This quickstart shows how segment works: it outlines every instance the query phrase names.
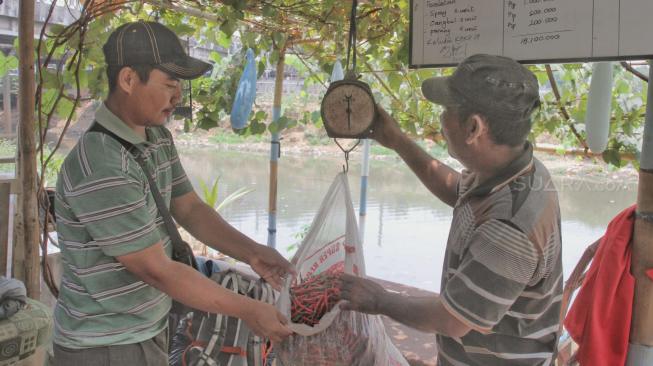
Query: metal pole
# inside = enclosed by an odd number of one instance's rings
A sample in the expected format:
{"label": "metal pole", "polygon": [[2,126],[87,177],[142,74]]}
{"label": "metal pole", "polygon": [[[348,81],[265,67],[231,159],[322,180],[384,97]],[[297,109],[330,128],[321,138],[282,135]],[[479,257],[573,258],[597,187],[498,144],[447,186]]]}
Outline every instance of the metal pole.
{"label": "metal pole", "polygon": [[613,78],[613,62],[599,62],[593,64],[591,82],[587,102],[585,126],[586,124],[587,143],[593,153],[602,153],[607,147],[609,135],[609,128],[611,113],[611,109]]}
{"label": "metal pole", "polygon": [[370,140],[365,138],[363,148],[363,157],[361,171],[361,182],[360,199],[359,222],[359,227],[360,237],[361,243],[364,243],[365,235],[366,218],[367,204],[367,194],[369,171]]}
{"label": "metal pole", "polygon": [[7,276],[8,261],[9,255],[9,225],[10,221],[9,217],[10,211],[10,205],[11,183],[6,181],[4,182],[0,181],[0,276]]}
{"label": "metal pole", "polygon": [[[627,363],[628,366],[643,365],[653,365],[653,280],[647,276],[646,271],[653,268],[653,88],[649,82],[646,116],[640,166],[637,206],[638,217],[634,224],[633,245],[631,271],[636,281],[630,336],[630,344]],[[649,80],[653,79],[653,59],[649,63]]]}
{"label": "metal pole", "polygon": [[23,236],[16,244],[17,248],[24,248],[24,262],[21,270],[14,272],[14,276],[22,280],[25,284],[28,296],[38,300],[40,296],[39,238],[39,228],[37,204],[37,183],[35,129],[35,91],[34,26],[35,0],[22,0],[19,6],[19,108],[20,118],[18,140],[18,154],[17,165],[18,175],[22,190],[18,197],[18,208],[23,212],[22,221],[16,224],[22,226]]}
{"label": "metal pole", "polygon": [[[279,133],[273,133],[271,138],[270,169],[269,196],[269,212],[268,235],[268,246],[276,248],[276,224],[277,202],[278,165],[280,155],[280,138]],[[285,62],[285,45],[280,50],[276,70],[272,120],[275,122],[281,117],[281,110],[283,86]]]}
{"label": "metal pole", "polygon": [[5,125],[4,132],[8,137],[12,135],[12,117],[11,94],[11,83],[12,77],[9,72],[4,76],[3,85],[3,109],[4,119]]}
{"label": "metal pole", "polygon": [[367,194],[369,171],[370,142],[370,140],[365,138],[363,148],[363,154],[361,172],[361,179],[360,202],[360,206],[359,215],[362,217],[366,215],[367,198]]}

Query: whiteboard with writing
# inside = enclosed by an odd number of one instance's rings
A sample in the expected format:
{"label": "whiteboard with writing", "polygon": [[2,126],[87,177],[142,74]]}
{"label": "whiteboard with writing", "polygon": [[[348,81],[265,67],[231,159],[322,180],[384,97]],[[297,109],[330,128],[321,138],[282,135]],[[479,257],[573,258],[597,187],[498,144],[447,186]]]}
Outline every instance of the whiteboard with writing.
{"label": "whiteboard with writing", "polygon": [[455,65],[468,56],[478,53],[484,53],[507,56],[525,63],[545,63],[598,60],[616,60],[653,58],[653,0],[411,0],[410,63],[412,68]]}

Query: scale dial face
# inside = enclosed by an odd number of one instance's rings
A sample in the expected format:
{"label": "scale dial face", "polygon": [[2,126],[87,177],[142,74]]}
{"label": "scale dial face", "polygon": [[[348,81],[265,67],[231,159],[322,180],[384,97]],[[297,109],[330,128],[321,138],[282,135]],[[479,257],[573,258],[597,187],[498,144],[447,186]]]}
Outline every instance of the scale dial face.
{"label": "scale dial face", "polygon": [[373,97],[366,84],[358,81],[350,81],[345,80],[333,83],[323,98],[321,108],[322,118],[328,133],[332,137],[356,138],[365,137],[370,131],[376,115],[376,106]]}

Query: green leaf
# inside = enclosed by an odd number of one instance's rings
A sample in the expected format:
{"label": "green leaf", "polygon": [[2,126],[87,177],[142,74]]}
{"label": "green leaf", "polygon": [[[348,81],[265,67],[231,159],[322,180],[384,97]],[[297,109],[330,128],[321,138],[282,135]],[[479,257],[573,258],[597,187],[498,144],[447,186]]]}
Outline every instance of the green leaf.
{"label": "green leaf", "polygon": [[286,56],[285,61],[286,65],[291,67],[297,71],[301,76],[304,76],[308,71],[306,67],[296,55],[295,55],[290,54]]}
{"label": "green leaf", "polygon": [[222,55],[220,53],[213,51],[212,50],[209,54],[209,59],[215,62],[216,63],[220,63],[222,59]]}
{"label": "green leaf", "polygon": [[621,80],[616,80],[615,85],[613,91],[614,92],[618,94],[626,94],[630,92],[630,85],[623,79],[619,79]]}
{"label": "green leaf", "polygon": [[232,204],[240,199],[246,195],[254,191],[254,188],[242,187],[232,193],[228,196],[217,206],[216,210],[220,211],[222,209]]}
{"label": "green leaf", "polygon": [[60,24],[50,24],[48,28],[48,29],[47,33],[55,36],[60,34],[65,30],[65,26]]}
{"label": "green leaf", "polygon": [[268,60],[271,64],[275,64],[278,62],[279,58],[279,51],[275,49],[270,53]]}
{"label": "green leaf", "polygon": [[188,24],[182,23],[178,23],[180,24],[171,25],[167,25],[180,37],[190,35],[191,35],[195,32],[195,28],[192,26]]}
{"label": "green leaf", "polygon": [[285,39],[285,34],[284,34],[280,32],[274,32],[272,35],[272,37],[274,41],[278,46],[282,45]]}
{"label": "green leaf", "polygon": [[247,47],[251,47],[256,46],[256,42],[257,34],[253,32],[243,32],[241,36],[241,41],[243,45]]}
{"label": "green leaf", "polygon": [[254,116],[254,120],[259,121],[265,120],[267,117],[267,113],[264,111],[260,111],[260,110],[256,112]]}
{"label": "green leaf", "polygon": [[405,64],[408,64],[409,60],[409,56],[410,44],[408,34],[407,32],[402,42],[401,48],[399,50],[396,54],[396,56],[397,60]]}
{"label": "green leaf", "polygon": [[265,71],[266,69],[266,65],[264,61],[262,60],[260,60],[257,67],[257,79],[261,77]]}
{"label": "green leaf", "polygon": [[101,67],[94,67],[90,72],[88,78],[89,82],[88,87],[89,85],[89,90],[92,96],[96,98],[100,98],[105,92],[108,88],[105,73],[105,69]]}
{"label": "green leaf", "polygon": [[392,72],[388,74],[388,82],[389,86],[393,91],[398,92],[401,86],[403,79],[403,78],[400,73],[396,72]]}
{"label": "green leaf", "polygon": [[48,114],[51,112],[54,106],[55,101],[58,95],[58,91],[53,89],[49,89],[51,90],[46,90],[42,93],[41,100],[41,105],[43,113]]}
{"label": "green leaf", "polygon": [[276,13],[275,9],[269,4],[266,3],[263,7],[262,10],[262,15],[266,17],[273,17]]}
{"label": "green leaf", "polygon": [[418,79],[420,80],[424,80],[428,78],[436,76],[432,70],[429,70],[423,69],[421,70],[417,70],[416,73],[418,75]]}
{"label": "green leaf", "polygon": [[229,48],[231,44],[231,34],[233,33],[219,32],[214,32],[217,33],[216,42],[218,45],[224,48]]}
{"label": "green leaf", "polygon": [[60,87],[63,79],[52,70],[46,69],[42,71],[43,85],[44,89],[54,89],[58,90]]}
{"label": "green leaf", "polygon": [[276,133],[280,132],[281,128],[280,130],[279,126],[277,122],[273,122],[269,124],[267,128],[268,128],[269,132],[273,134]]}
{"label": "green leaf", "polygon": [[63,119],[67,119],[73,111],[74,105],[71,101],[65,98],[61,98],[57,106],[57,108],[56,113],[59,118]]}
{"label": "green leaf", "polygon": [[320,120],[321,122],[321,115],[320,111],[313,111],[311,114],[311,121],[314,123],[318,123]]}
{"label": "green leaf", "polygon": [[237,21],[233,19],[228,19],[224,21],[220,27],[220,29],[223,33],[229,37],[233,34],[237,27]]}
{"label": "green leaf", "polygon": [[199,180],[199,184],[201,188],[203,195],[203,199],[206,204],[212,208],[216,208],[218,197],[218,189],[219,177],[213,181],[211,188],[209,188],[204,180],[200,178]]}
{"label": "green leaf", "polygon": [[6,66],[10,69],[8,70],[17,69],[19,65],[19,61],[17,57],[12,56],[8,56],[5,60],[6,62]]}
{"label": "green leaf", "polygon": [[580,122],[585,122],[586,118],[586,113],[587,99],[583,98],[576,108],[572,111],[571,116],[575,121]]}
{"label": "green leaf", "polygon": [[[89,73],[85,72],[86,71],[81,71],[79,74],[79,81],[80,89],[85,89],[88,87]],[[84,70],[84,66],[79,69]]]}
{"label": "green leaf", "polygon": [[246,9],[248,5],[248,1],[244,0],[237,0],[232,2],[232,5],[237,11],[241,12]]}
{"label": "green leaf", "polygon": [[613,165],[619,168],[622,164],[619,151],[615,149],[606,149],[602,154],[603,160],[607,163]]}
{"label": "green leaf", "polygon": [[66,44],[70,49],[79,50],[80,48],[80,34],[79,32],[76,32],[72,33],[68,39],[67,38]]}
{"label": "green leaf", "polygon": [[263,123],[261,123],[254,121],[253,120],[249,127],[250,132],[254,135],[258,135],[264,133],[266,129],[266,125]]}
{"label": "green leaf", "polygon": [[292,120],[285,116],[280,116],[277,122],[282,129],[286,127],[289,123]]}
{"label": "green leaf", "polygon": [[17,69],[18,65],[18,59],[12,55],[8,56],[4,56],[4,55],[1,51],[0,54],[0,77],[3,77],[11,70]]}
{"label": "green leaf", "polygon": [[204,118],[199,121],[197,126],[202,129],[207,130],[218,126],[218,124],[216,120],[209,118]]}

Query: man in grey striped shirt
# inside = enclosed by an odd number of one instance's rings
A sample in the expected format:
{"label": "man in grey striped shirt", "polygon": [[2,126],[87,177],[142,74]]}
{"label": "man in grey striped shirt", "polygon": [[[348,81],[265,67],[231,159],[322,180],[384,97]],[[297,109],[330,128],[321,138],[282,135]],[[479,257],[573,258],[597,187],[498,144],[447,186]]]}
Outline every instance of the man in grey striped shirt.
{"label": "man in grey striped shirt", "polygon": [[412,327],[437,334],[439,365],[551,365],[556,351],[562,284],[560,218],[557,194],[546,168],[533,156],[532,147],[526,139],[531,129],[531,114],[539,105],[538,81],[529,70],[509,58],[487,55],[475,55],[463,60],[451,77],[427,79],[422,86],[423,95],[429,100],[444,107],[441,117],[442,134],[447,143],[450,155],[460,161],[466,169],[460,173],[431,157],[400,131],[397,122],[381,108],[373,137],[385,146],[395,150],[431,192],[454,209],[442,272],[441,295],[432,297],[411,297],[387,292],[379,285],[369,280],[348,276],[343,280],[342,295],[348,302],[342,308],[370,313],[384,314]]}
{"label": "man in grey striped shirt", "polygon": [[194,79],[206,73],[212,65],[188,56],[176,35],[161,24],[141,21],[122,25],[111,34],[104,48],[110,92],[108,98],[96,113],[96,124],[133,145],[130,153],[114,136],[92,130],[85,133],[63,163],[58,179],[55,204],[63,267],[60,295],[55,310],[55,366],[103,366],[168,365],[167,320],[172,298],[199,310],[242,318],[255,333],[277,341],[291,334],[282,315],[271,305],[239,295],[218,285],[190,267],[171,260],[172,244],[151,192],[146,175],[131,153],[145,157],[147,167],[174,219],[200,241],[232,257],[249,263],[253,269],[272,284],[278,286],[283,275],[292,270],[290,264],[274,249],[256,243],[229,225],[210,207],[202,202],[194,191],[179,160],[170,132],[163,126],[181,99],[181,79]]}

